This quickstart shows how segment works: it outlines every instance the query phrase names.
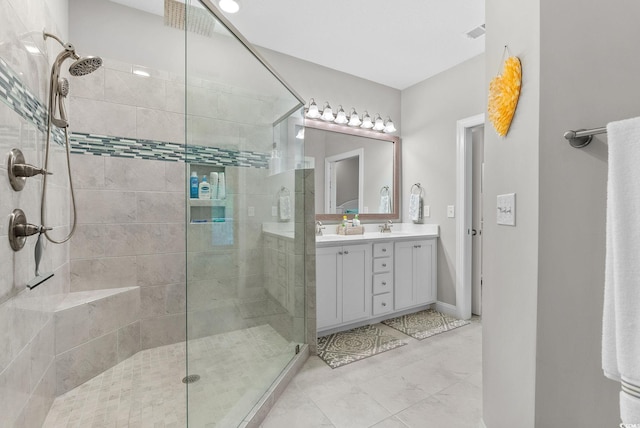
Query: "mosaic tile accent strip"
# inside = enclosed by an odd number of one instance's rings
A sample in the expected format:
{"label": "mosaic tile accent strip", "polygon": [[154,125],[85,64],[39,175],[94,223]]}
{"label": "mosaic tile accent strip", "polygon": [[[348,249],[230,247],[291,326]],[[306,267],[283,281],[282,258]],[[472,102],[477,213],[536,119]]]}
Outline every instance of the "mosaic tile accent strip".
{"label": "mosaic tile accent strip", "polygon": [[[186,146],[181,144],[149,140],[73,132],[70,136],[72,153],[81,154],[167,161],[184,161],[221,166],[252,167],[264,169],[268,168],[268,154],[259,152],[243,151],[193,145]],[[47,107],[22,82],[17,74],[13,72],[6,62],[0,57],[0,98],[21,117],[33,124],[42,132],[46,133],[47,115]],[[54,127],[53,140],[58,144],[62,144],[64,137],[63,131]]]}

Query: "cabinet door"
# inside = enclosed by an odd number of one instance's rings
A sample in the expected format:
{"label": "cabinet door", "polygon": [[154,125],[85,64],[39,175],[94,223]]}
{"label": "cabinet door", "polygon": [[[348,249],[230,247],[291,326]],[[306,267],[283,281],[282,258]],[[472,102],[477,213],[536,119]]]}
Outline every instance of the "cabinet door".
{"label": "cabinet door", "polygon": [[316,304],[317,324],[318,329],[336,325],[342,322],[342,310],[341,275],[342,256],[340,247],[316,248],[316,294],[317,300]]}
{"label": "cabinet door", "polygon": [[433,261],[435,258],[435,240],[421,240],[413,243],[414,269],[414,278],[416,293],[416,299],[415,304],[422,304],[431,303],[436,301],[435,282],[433,275],[435,267]]}
{"label": "cabinet door", "polygon": [[403,309],[415,305],[414,274],[414,262],[413,247],[415,243],[413,241],[395,242],[394,253],[394,272],[395,276],[394,287],[394,306],[395,310]]}
{"label": "cabinet door", "polygon": [[371,291],[372,285],[371,244],[369,244],[343,246],[342,250],[342,322],[344,323],[370,317],[371,313]]}

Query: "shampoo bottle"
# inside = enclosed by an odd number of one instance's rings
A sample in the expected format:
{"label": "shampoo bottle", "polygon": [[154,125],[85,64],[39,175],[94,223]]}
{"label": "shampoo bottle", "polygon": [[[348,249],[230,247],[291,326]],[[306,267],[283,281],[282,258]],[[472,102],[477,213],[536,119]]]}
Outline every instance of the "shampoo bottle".
{"label": "shampoo bottle", "polygon": [[199,187],[197,171],[196,173],[195,171],[191,173],[190,182],[190,198],[195,199],[197,199],[199,195]]}
{"label": "shampoo bottle", "polygon": [[199,185],[199,199],[210,199],[211,197],[211,189],[209,183],[208,184],[206,175],[204,176],[203,176],[202,180]]}

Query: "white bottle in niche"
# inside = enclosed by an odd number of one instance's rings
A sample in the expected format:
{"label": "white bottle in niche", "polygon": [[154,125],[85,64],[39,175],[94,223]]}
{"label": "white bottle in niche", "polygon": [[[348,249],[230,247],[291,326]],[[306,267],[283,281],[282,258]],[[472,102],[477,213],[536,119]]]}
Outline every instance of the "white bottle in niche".
{"label": "white bottle in niche", "polygon": [[204,176],[203,176],[202,180],[199,185],[199,199],[210,199],[211,197],[211,189],[209,183],[208,184],[206,175]]}
{"label": "white bottle in niche", "polygon": [[223,172],[219,172],[218,175],[218,198],[221,199],[226,199],[226,182],[225,173]]}
{"label": "white bottle in niche", "polygon": [[211,172],[210,175],[210,181],[209,181],[211,192],[211,199],[219,199],[218,192],[218,185],[219,179],[218,172]]}

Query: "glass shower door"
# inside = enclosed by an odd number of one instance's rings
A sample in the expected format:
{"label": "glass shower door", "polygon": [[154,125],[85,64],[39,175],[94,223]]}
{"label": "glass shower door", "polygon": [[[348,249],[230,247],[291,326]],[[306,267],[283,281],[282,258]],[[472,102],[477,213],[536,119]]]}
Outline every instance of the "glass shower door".
{"label": "glass shower door", "polygon": [[193,427],[209,426],[234,427],[251,417],[252,410],[305,341],[303,181],[301,171],[296,169],[303,157],[303,143],[294,136],[302,121],[302,103],[223,22],[199,2],[191,1],[186,8],[186,175],[189,179],[186,202],[187,340],[188,424]]}

